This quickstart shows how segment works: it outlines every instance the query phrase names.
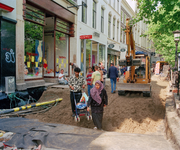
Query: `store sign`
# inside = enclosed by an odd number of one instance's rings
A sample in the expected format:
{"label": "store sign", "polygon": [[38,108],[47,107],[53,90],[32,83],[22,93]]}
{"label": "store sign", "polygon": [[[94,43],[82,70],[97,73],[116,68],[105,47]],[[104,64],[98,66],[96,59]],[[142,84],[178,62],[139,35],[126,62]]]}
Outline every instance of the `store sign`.
{"label": "store sign", "polygon": [[81,34],[80,39],[92,39],[92,35],[82,35]]}
{"label": "store sign", "polygon": [[125,52],[126,51],[125,48],[121,48],[120,50],[121,52]]}
{"label": "store sign", "polygon": [[98,32],[94,32],[94,34],[93,35],[97,37],[100,37],[100,34]]}
{"label": "store sign", "polygon": [[119,56],[120,54],[120,52],[112,50],[109,50],[108,48],[108,54],[115,55]]}
{"label": "store sign", "polygon": [[109,44],[108,47],[112,49],[113,47],[114,49],[114,44]]}

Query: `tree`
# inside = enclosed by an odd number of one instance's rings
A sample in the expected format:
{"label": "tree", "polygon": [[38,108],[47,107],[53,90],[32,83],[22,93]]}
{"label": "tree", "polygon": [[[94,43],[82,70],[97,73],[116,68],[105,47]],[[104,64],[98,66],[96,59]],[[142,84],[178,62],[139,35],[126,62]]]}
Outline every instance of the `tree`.
{"label": "tree", "polygon": [[162,54],[166,61],[168,61],[170,64],[174,65],[174,61],[171,60],[175,60],[175,46],[173,34],[172,32],[178,29],[180,29],[180,24],[178,16],[180,15],[180,1],[178,0],[170,0],[172,1],[166,0],[137,0],[138,4],[138,10],[136,16],[133,21],[133,23],[135,23],[141,20],[149,24],[148,27],[148,31],[143,35],[141,36],[147,36],[148,34],[149,39],[153,41],[154,45],[154,47],[159,54]]}

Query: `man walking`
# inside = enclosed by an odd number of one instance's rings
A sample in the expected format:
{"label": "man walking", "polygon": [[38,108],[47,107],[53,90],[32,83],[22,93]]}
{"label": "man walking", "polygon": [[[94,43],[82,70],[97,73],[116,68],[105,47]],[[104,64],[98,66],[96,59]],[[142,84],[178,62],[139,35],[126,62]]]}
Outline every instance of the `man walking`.
{"label": "man walking", "polygon": [[101,81],[101,75],[99,71],[98,70],[98,66],[95,66],[95,72],[93,72],[91,80],[91,85],[92,83],[93,87],[95,86],[95,82],[98,80]]}
{"label": "man walking", "polygon": [[69,80],[68,84],[70,88],[70,98],[72,111],[73,115],[72,115],[74,118],[75,114],[75,109],[74,96],[75,94],[76,103],[78,103],[82,95],[82,88],[85,88],[85,82],[84,78],[80,75],[79,74],[80,70],[81,72],[80,68],[76,68],[74,69],[74,73],[69,79]]}
{"label": "man walking", "polygon": [[115,92],[116,88],[116,79],[118,78],[119,80],[118,76],[118,72],[116,67],[114,67],[114,63],[111,63],[111,67],[109,68],[108,73],[110,78],[111,86],[111,93],[115,93],[116,91]]}

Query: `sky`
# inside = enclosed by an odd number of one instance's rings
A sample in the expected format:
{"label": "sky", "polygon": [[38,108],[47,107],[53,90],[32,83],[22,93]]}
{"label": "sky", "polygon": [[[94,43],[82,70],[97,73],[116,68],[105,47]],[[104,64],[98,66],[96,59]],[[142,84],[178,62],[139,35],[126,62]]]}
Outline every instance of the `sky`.
{"label": "sky", "polygon": [[135,11],[135,0],[126,0],[133,10]]}

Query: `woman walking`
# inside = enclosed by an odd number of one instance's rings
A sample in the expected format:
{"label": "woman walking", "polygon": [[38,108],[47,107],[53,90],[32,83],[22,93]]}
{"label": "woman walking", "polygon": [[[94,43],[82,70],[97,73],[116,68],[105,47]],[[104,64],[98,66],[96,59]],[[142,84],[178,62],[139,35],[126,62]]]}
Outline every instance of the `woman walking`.
{"label": "woman walking", "polygon": [[92,117],[94,125],[95,125],[94,129],[97,129],[102,130],[102,126],[103,110],[104,110],[103,107],[105,107],[108,103],[108,99],[106,91],[104,88],[102,83],[100,83],[102,82],[98,80],[95,82],[95,86],[91,89],[90,94],[90,95],[87,105],[87,111],[89,111],[89,106],[91,106]]}

